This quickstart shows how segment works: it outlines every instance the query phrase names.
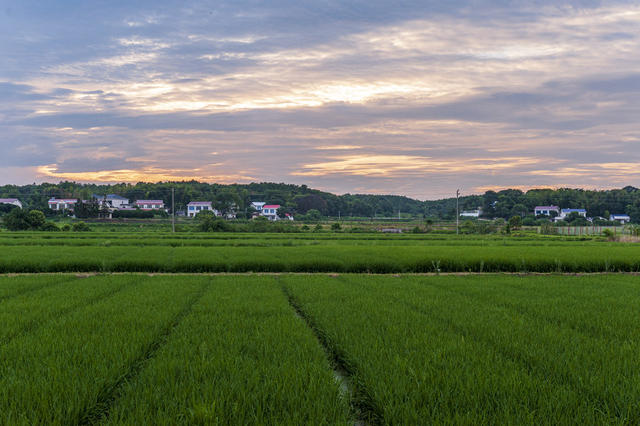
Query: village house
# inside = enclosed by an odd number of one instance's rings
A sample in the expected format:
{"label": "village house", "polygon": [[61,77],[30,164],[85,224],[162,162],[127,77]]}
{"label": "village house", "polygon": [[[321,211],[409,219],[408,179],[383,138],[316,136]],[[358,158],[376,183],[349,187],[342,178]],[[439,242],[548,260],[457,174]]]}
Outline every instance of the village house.
{"label": "village house", "polygon": [[136,207],[142,210],[162,210],[166,207],[164,207],[164,202],[161,200],[136,200],[135,204],[135,208]]}
{"label": "village house", "polygon": [[261,215],[272,221],[275,221],[280,219],[277,213],[277,210],[282,206],[278,205],[266,205],[266,204],[262,207],[261,214]]}
{"label": "village house", "polygon": [[212,202],[208,201],[192,201],[187,204],[187,217],[194,217],[202,211],[212,211],[216,216],[220,215],[218,211],[212,208]]}
{"label": "village house", "polygon": [[585,218],[587,213],[585,209],[561,209],[560,215],[558,217],[559,221],[567,217],[572,213],[577,213],[581,216]]}
{"label": "village house", "polygon": [[557,206],[550,205],[552,206],[536,206],[534,209],[534,215],[537,216],[551,216],[552,212],[556,212],[556,216],[560,214],[560,208]]}
{"label": "village house", "polygon": [[625,214],[611,214],[609,218],[610,221],[616,221],[624,225],[630,222],[630,216]]}
{"label": "village house", "polygon": [[92,197],[98,201],[101,205],[103,207],[118,209],[126,209],[129,205],[129,199],[116,194],[99,195],[95,194]]}
{"label": "village house", "polygon": [[475,210],[466,210],[461,212],[460,215],[462,217],[466,217],[479,218],[482,213],[482,210],[483,209],[479,208]]}
{"label": "village house", "polygon": [[266,203],[264,202],[251,202],[251,207],[252,207],[259,213],[261,213],[263,208],[264,207]]}
{"label": "village house", "polygon": [[21,202],[16,198],[0,198],[0,204],[8,204],[16,206],[20,208],[22,208],[23,207]]}
{"label": "village house", "polygon": [[73,210],[75,205],[79,201],[76,199],[63,199],[51,198],[48,202],[49,209],[56,211]]}

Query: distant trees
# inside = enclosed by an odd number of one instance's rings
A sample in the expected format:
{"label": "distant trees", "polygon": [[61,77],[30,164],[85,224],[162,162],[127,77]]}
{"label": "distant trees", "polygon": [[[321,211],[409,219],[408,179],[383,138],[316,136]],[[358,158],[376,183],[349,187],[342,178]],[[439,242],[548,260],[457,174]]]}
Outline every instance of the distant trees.
{"label": "distant trees", "polygon": [[[223,214],[234,212],[246,219],[251,201],[262,201],[280,205],[297,218],[313,210],[319,211],[321,216],[344,217],[397,217],[399,212],[415,218],[455,219],[455,198],[422,201],[396,195],[346,194],[340,196],[299,185],[276,183],[258,183],[225,185],[186,181],[173,182],[103,185],[63,182],[56,184],[47,183],[21,186],[10,185],[0,186],[0,198],[19,198],[27,209],[38,209],[50,217],[61,213],[48,210],[47,200],[52,197],[86,199],[88,203],[76,205],[75,216],[84,218],[99,217],[98,200],[91,200],[92,194],[119,194],[131,200],[142,199],[160,199],[170,206],[172,188],[175,190],[175,204],[177,209],[183,209],[188,202],[195,200],[209,200]],[[607,213],[628,213],[633,223],[640,223],[640,189],[630,186],[621,189],[598,191],[575,189],[533,189],[526,192],[515,189],[488,191],[481,195],[460,196],[460,210],[483,208],[482,217],[492,219],[498,217],[506,219],[516,215],[524,219],[533,215],[533,208],[538,205],[555,205],[565,208],[586,208],[589,217],[601,216],[608,219]],[[9,212],[10,207],[0,205],[0,214]]]}
{"label": "distant trees", "polygon": [[12,210],[12,211],[3,217],[3,223],[10,231],[31,230],[40,230],[46,223],[46,216],[40,211],[36,210],[32,210],[28,212],[22,209],[17,208]]}

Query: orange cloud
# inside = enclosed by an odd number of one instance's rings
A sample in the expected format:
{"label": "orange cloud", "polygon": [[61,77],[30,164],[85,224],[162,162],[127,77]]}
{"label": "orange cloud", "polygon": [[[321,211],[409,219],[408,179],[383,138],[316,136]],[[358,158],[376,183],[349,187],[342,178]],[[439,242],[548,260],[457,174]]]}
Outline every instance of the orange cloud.
{"label": "orange cloud", "polygon": [[396,176],[409,173],[413,174],[417,173],[425,175],[436,172],[441,173],[467,173],[477,171],[485,171],[509,169],[540,163],[542,159],[521,157],[487,158],[465,159],[452,159],[438,160],[428,157],[401,155],[354,155],[350,156],[334,157],[333,161],[323,162],[304,165],[302,170],[291,174],[298,176],[322,176],[334,174],[340,174],[362,176]]}
{"label": "orange cloud", "polygon": [[37,171],[39,178],[51,177],[62,180],[70,180],[84,182],[128,182],[132,183],[139,182],[149,182],[168,181],[197,180],[205,182],[231,183],[256,180],[253,177],[240,174],[230,174],[218,175],[203,173],[201,169],[187,170],[171,170],[152,167],[148,167],[137,170],[127,169],[100,171],[74,172],[58,172],[56,164],[38,167]]}

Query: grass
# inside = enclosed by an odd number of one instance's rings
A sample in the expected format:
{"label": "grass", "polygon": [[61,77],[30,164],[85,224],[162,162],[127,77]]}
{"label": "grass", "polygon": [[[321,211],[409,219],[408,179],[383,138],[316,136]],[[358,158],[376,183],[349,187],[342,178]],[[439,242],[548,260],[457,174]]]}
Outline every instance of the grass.
{"label": "grass", "polygon": [[[286,278],[284,283],[298,305],[353,374],[363,403],[369,405],[380,423],[397,424],[437,423],[474,424],[637,424],[640,420],[640,371],[635,362],[640,352],[636,332],[639,321],[636,315],[629,315],[640,300],[633,277],[405,277],[356,277],[342,278],[315,277],[302,281],[294,277]],[[490,291],[481,302],[475,297],[488,287],[504,297],[495,302]],[[534,288],[538,291],[533,303],[529,297]],[[607,304],[613,300],[617,309],[613,311]]]}
{"label": "grass", "polygon": [[[637,276],[611,274],[592,276],[515,276],[486,274],[477,276],[355,275],[150,276],[122,274],[81,278],[70,275],[0,277],[0,324],[0,424],[351,424],[358,419],[373,424],[640,424],[640,342],[638,338],[640,294]],[[333,377],[332,361],[346,369],[353,384],[352,392],[343,395]]]}
{"label": "grass", "polygon": [[194,307],[193,312],[177,327],[161,350],[135,380],[128,383],[110,413],[107,424],[287,424],[350,424],[349,411],[346,401],[340,397],[338,386],[333,378],[325,355],[312,334],[299,319],[292,315],[292,310],[273,278],[258,279],[243,277],[216,279],[209,291]]}
{"label": "grass", "polygon": [[399,273],[456,272],[640,272],[640,246],[619,244],[581,245],[577,243],[556,246],[504,245],[471,246],[421,245],[384,246],[380,245],[333,245],[258,247],[178,247],[156,246],[143,247],[125,246],[120,247],[34,246],[13,246],[0,259],[0,273],[23,272],[283,272]]}

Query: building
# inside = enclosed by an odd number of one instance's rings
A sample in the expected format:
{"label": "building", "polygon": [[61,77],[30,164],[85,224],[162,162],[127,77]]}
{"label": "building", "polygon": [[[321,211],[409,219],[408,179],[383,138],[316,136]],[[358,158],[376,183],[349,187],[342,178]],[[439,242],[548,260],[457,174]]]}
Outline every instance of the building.
{"label": "building", "polygon": [[264,207],[266,203],[264,202],[251,202],[251,207],[252,207],[259,213],[261,213],[263,208]]}
{"label": "building", "polygon": [[16,206],[20,208],[22,208],[23,207],[21,202],[16,198],[0,198],[0,204],[8,204]]}
{"label": "building", "polygon": [[478,209],[476,210],[462,211],[460,214],[461,217],[466,217],[479,218],[479,217],[482,213],[482,209]]}
{"label": "building", "polygon": [[558,218],[561,220],[565,218],[571,214],[572,213],[577,213],[581,216],[585,218],[587,213],[585,209],[561,209],[560,214]]}
{"label": "building", "polygon": [[552,206],[536,206],[534,209],[534,215],[537,216],[551,216],[551,212],[555,212],[557,217],[560,213],[560,208],[557,206],[550,205]]}
{"label": "building", "polygon": [[124,209],[129,206],[129,199],[116,194],[112,194],[102,195],[93,194],[93,198],[99,201],[101,205],[106,202],[106,208]]}
{"label": "building", "polygon": [[625,214],[611,214],[609,218],[610,221],[616,221],[624,225],[630,222],[630,216]]}
{"label": "building", "polygon": [[261,215],[272,221],[278,220],[280,219],[278,215],[277,214],[277,210],[282,206],[278,205],[266,205],[266,204],[262,207],[261,214]]}
{"label": "building", "polygon": [[165,209],[163,200],[136,200],[135,205],[135,207],[140,209],[143,210],[163,210]]}
{"label": "building", "polygon": [[218,212],[212,208],[212,202],[208,201],[192,201],[187,204],[187,217],[194,217],[202,211],[212,211],[218,217]]}
{"label": "building", "polygon": [[61,199],[51,198],[48,202],[49,209],[56,211],[73,210],[75,205],[79,201],[76,199]]}

